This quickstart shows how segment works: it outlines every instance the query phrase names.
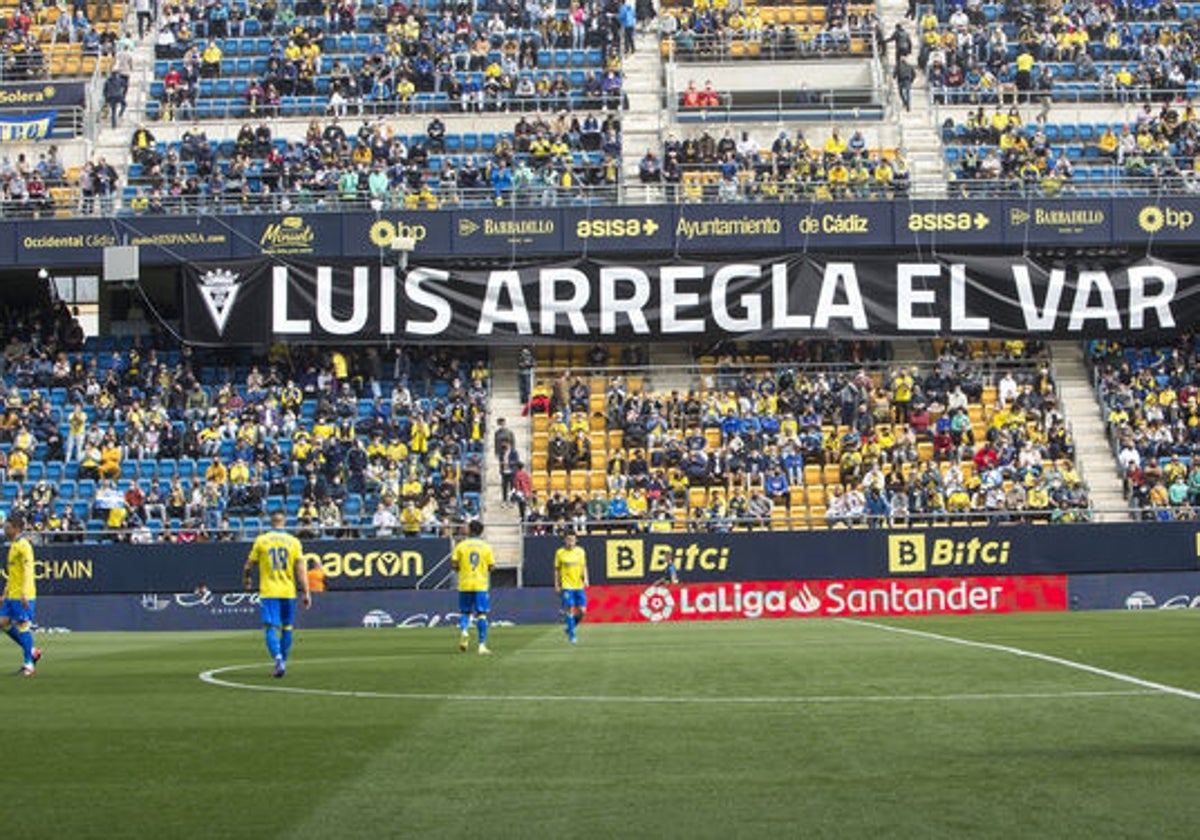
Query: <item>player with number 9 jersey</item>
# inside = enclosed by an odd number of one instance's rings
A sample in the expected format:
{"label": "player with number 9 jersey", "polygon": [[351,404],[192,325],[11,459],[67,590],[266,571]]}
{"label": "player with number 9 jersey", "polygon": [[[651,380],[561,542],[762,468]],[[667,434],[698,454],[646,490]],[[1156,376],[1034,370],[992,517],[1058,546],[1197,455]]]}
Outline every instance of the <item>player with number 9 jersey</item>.
{"label": "player with number 9 jersey", "polygon": [[458,575],[459,604],[460,650],[467,651],[469,642],[469,629],[471,618],[475,617],[479,640],[479,652],[486,655],[490,652],[486,643],[488,631],[487,614],[490,608],[489,587],[491,570],[495,564],[493,549],[482,537],[483,524],[476,520],[468,524],[469,536],[456,544],[451,557],[451,567]]}

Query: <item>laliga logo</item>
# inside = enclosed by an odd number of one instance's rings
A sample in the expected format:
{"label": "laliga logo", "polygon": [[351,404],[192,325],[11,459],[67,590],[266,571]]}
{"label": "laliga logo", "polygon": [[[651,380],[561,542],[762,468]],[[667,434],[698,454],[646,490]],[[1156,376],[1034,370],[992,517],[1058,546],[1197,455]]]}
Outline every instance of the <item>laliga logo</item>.
{"label": "laliga logo", "polygon": [[651,586],[644,590],[640,598],[639,607],[641,615],[651,622],[659,622],[669,619],[674,610],[675,604],[674,598],[667,588],[660,586]]}
{"label": "laliga logo", "polygon": [[1150,205],[1142,208],[1137,217],[1139,227],[1146,233],[1156,233],[1165,227],[1182,231],[1190,229],[1195,220],[1194,214],[1187,210],[1176,210],[1170,207],[1162,208],[1154,205]]}

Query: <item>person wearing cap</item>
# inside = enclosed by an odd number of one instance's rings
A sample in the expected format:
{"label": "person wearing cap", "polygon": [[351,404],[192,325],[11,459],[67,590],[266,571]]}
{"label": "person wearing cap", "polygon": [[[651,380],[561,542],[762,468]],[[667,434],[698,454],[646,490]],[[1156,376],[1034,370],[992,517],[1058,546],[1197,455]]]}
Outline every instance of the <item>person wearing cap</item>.
{"label": "person wearing cap", "polygon": [[32,544],[24,534],[26,524],[23,514],[18,511],[10,514],[5,524],[5,534],[9,542],[7,570],[7,580],[3,604],[0,608],[0,627],[23,651],[23,663],[17,674],[27,677],[34,675],[36,663],[41,659],[42,651],[33,644],[32,627],[36,601],[36,584]]}

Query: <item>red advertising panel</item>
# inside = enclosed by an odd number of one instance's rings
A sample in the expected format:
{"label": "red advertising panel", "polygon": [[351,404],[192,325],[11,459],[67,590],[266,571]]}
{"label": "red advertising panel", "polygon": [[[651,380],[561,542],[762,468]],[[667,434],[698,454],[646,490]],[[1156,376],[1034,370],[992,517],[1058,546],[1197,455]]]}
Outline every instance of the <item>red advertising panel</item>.
{"label": "red advertising panel", "polygon": [[814,617],[865,617],[1022,612],[1067,610],[1067,576],[1034,576],[736,582],[638,586],[634,585],[596,586],[588,590],[588,620],[600,622],[633,622]]}

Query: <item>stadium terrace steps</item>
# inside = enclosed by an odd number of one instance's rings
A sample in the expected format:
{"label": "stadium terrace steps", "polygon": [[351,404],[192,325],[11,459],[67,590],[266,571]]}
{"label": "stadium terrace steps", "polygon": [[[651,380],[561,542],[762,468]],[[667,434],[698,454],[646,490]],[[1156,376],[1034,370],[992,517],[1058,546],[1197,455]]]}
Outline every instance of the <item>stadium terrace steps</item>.
{"label": "stadium terrace steps", "polygon": [[523,415],[518,391],[517,352],[515,348],[493,348],[490,361],[491,377],[491,391],[488,410],[489,428],[485,445],[485,463],[483,487],[482,517],[487,529],[485,533],[494,550],[498,567],[520,568],[523,559],[519,520],[516,508],[507,508],[502,505],[501,485],[498,464],[493,451],[492,440],[498,418],[503,418],[516,435],[518,450],[525,461],[529,462],[532,431],[531,421]]}
{"label": "stadium terrace steps", "polygon": [[1051,350],[1063,412],[1069,421],[1075,442],[1076,462],[1089,487],[1089,496],[1097,512],[1096,521],[1123,521],[1132,517],[1129,513],[1120,513],[1128,508],[1112,452],[1112,448],[1106,436],[1102,410],[1084,363],[1083,348],[1079,342],[1051,342]]}
{"label": "stadium terrace steps", "polygon": [[661,150],[663,109],[662,58],[655,46],[655,35],[638,35],[637,50],[623,58],[624,86],[628,99],[628,108],[622,118],[622,134],[623,172],[627,184],[637,184],[639,163],[647,150]]}
{"label": "stadium terrace steps", "polygon": [[664,394],[676,391],[685,394],[694,387],[694,359],[687,345],[680,343],[652,343],[650,347],[650,368],[655,371],[653,389]]}

